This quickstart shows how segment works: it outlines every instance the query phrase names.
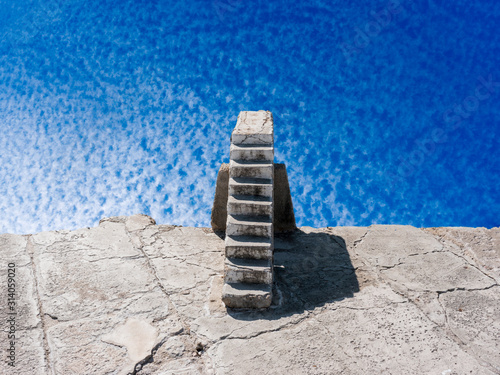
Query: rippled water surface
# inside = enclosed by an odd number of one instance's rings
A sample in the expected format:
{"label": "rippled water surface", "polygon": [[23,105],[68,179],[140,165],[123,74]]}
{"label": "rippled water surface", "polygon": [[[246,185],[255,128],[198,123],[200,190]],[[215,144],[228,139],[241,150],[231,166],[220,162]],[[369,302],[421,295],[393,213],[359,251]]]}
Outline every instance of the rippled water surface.
{"label": "rippled water surface", "polygon": [[240,110],[272,110],[275,122],[276,162],[286,162],[298,225],[325,226],[394,223],[421,226],[499,226],[500,182],[500,3],[496,1],[377,1],[189,0],[185,1],[79,0],[0,0],[0,232],[22,233],[93,226],[104,216],[148,213],[159,223],[208,226],[218,167],[229,158],[229,138]]}

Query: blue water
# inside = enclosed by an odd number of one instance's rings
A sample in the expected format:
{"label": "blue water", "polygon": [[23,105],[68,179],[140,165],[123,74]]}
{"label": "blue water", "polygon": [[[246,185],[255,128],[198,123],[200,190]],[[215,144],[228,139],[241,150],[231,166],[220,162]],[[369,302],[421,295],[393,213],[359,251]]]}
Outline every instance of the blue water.
{"label": "blue water", "polygon": [[500,203],[500,3],[495,1],[463,1],[425,0],[417,2],[360,1],[206,0],[169,1],[95,0],[79,1],[0,0],[0,232],[23,233],[94,226],[101,217],[146,213],[162,223],[209,227],[217,169],[229,156],[229,138],[240,110],[272,110],[275,123],[276,162],[286,162],[298,225],[325,226],[391,223],[425,226],[499,226]]}

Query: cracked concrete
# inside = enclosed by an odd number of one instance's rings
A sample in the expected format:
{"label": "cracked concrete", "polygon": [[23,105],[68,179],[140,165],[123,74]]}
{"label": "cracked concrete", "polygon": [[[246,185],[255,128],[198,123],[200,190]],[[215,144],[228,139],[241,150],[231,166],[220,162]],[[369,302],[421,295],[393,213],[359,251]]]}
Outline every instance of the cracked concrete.
{"label": "cracked concrete", "polygon": [[[48,232],[31,235],[0,235],[0,254],[5,263],[0,270],[1,283],[0,300],[7,301],[7,263],[16,263],[16,367],[7,366],[6,351],[2,349],[1,374],[261,374],[500,374],[500,230],[479,228],[417,228],[406,226],[339,227],[318,229],[303,227],[293,233],[275,236],[275,295],[272,308],[262,311],[227,311],[220,299],[223,282],[224,240],[209,229],[156,224],[146,215],[103,219],[98,227],[69,231]],[[1,349],[7,348],[7,327],[4,323],[0,335]],[[1,322],[7,321],[7,304],[0,305]]]}

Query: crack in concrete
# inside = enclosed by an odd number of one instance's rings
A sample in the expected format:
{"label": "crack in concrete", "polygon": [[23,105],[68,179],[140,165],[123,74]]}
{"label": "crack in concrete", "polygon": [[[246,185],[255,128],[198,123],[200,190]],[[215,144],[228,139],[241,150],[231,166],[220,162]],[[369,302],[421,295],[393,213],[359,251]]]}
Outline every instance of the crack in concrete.
{"label": "crack in concrete", "polygon": [[[194,289],[198,288],[202,285],[209,283],[209,281],[205,280],[201,280],[191,287],[187,288],[176,288],[171,291],[171,294],[174,295],[184,294],[185,295],[190,293],[185,293],[186,291],[190,291]],[[211,278],[218,275],[209,275],[210,279]]]}
{"label": "crack in concrete", "polygon": [[406,256],[410,257],[422,255],[428,255],[426,254],[436,253],[445,252],[448,250],[444,250],[444,247],[441,243],[441,247],[442,246],[440,250],[434,250],[426,252],[420,253],[415,253],[409,254]]}
{"label": "crack in concrete", "polygon": [[[450,338],[459,345],[459,347],[468,353],[466,344],[460,339],[458,335],[456,335],[450,327],[448,322],[448,318],[446,310],[442,304],[439,298],[440,294],[435,292],[431,292],[436,294],[436,298],[443,312],[445,319],[444,327],[440,324],[430,318],[427,314],[413,299],[406,295],[402,293],[395,291],[399,295],[404,298],[409,302],[411,302],[430,323],[435,326],[439,329],[442,330],[446,337]],[[413,290],[408,289],[409,292]],[[479,360],[475,355],[475,358]]]}
{"label": "crack in concrete", "polygon": [[437,297],[436,298],[443,312],[445,320],[445,324],[444,324],[447,331],[451,334],[452,338],[459,346],[464,348],[465,351],[466,343],[452,330],[449,324],[448,315],[446,308],[443,305],[441,300],[440,299],[440,294],[443,294],[441,293],[437,293]]}
{"label": "crack in concrete", "polygon": [[47,328],[45,322],[45,314],[40,295],[40,286],[38,280],[38,274],[36,270],[36,264],[34,252],[34,245],[32,239],[32,234],[27,237],[26,247],[26,251],[30,258],[31,262],[33,276],[34,282],[34,288],[37,302],[38,312],[40,319],[40,323],[42,330],[42,338],[44,353],[44,357],[46,364],[46,370],[51,373],[55,375],[56,374],[51,358],[51,354],[50,345],[48,339]]}
{"label": "crack in concrete", "polygon": [[308,312],[307,314],[300,319],[296,321],[291,321],[272,329],[264,330],[249,335],[243,336],[231,336],[233,332],[241,329],[247,326],[239,327],[234,330],[229,334],[219,340],[219,341],[226,340],[230,340],[243,339],[241,340],[251,339],[259,336],[263,334],[286,330],[295,327],[306,320],[310,318],[313,314]]}
{"label": "crack in concrete", "polygon": [[[473,349],[468,347],[466,343],[451,329],[446,310],[442,304],[439,297],[442,294],[457,290],[476,291],[489,289],[498,286],[496,280],[483,272],[464,258],[462,256],[461,258],[484,275],[495,281],[495,284],[484,288],[453,288],[449,290],[439,292],[426,290],[418,291],[412,290],[406,287],[407,292],[422,293],[429,292],[436,293],[437,297],[436,298],[443,311],[445,319],[444,327],[432,320],[413,299],[406,295],[395,289],[392,284],[383,274],[383,270],[390,268],[393,268],[399,265],[404,264],[404,260],[393,266],[382,269],[380,268],[383,266],[373,265],[356,252],[358,256],[375,274],[379,278],[383,280],[386,285],[388,285],[391,290],[413,304],[428,321],[434,326],[443,331],[445,337],[447,337],[456,343],[462,350],[475,358],[480,365],[490,370],[494,369],[491,365],[480,358]],[[355,251],[357,247],[370,232],[370,228],[368,228],[367,232],[358,240],[354,242],[354,246],[353,248]],[[437,250],[426,253],[441,252],[445,252],[447,251],[454,255],[459,256],[450,250],[446,250],[444,244],[438,240],[441,245],[441,249],[436,251]],[[429,234],[435,238],[431,233],[425,232]],[[421,255],[421,253],[417,253],[416,255]]]}
{"label": "crack in concrete", "polygon": [[89,263],[93,263],[98,262],[104,260],[111,260],[115,259],[122,260],[135,260],[140,259],[143,257],[139,254],[131,256],[117,256],[101,258],[97,259],[88,260],[84,260]]}
{"label": "crack in concrete", "polygon": [[[147,254],[143,249],[144,244],[140,236],[136,235],[141,245],[138,247],[140,252],[141,252],[146,260],[146,264],[153,276],[158,286],[166,297],[167,301],[169,305],[169,309],[172,308],[172,311],[174,311],[179,319],[185,331],[189,333],[190,329],[189,326],[184,321],[172,302],[169,294],[165,287],[161,282],[161,280],[158,275],[156,268]],[[130,237],[131,233],[127,229],[126,232],[132,244],[134,243]]]}
{"label": "crack in concrete", "polygon": [[458,254],[450,250],[448,250],[450,253],[460,258],[473,268],[474,268],[481,273],[486,277],[492,280],[493,280],[496,286],[498,284],[495,278],[491,276],[477,266],[478,265],[473,264],[466,259],[465,257]]}
{"label": "crack in concrete", "polygon": [[436,294],[436,299],[442,310],[445,319],[444,326],[431,319],[425,311],[415,302],[414,298],[409,297],[408,295],[400,292],[393,289],[394,292],[411,302],[422,314],[427,320],[440,329],[442,329],[445,334],[445,336],[456,342],[462,350],[471,355],[484,367],[492,369],[491,365],[485,366],[480,363],[484,361],[477,355],[472,347],[469,347],[451,327],[448,320],[448,316],[446,308],[443,305],[440,296],[450,292],[459,291],[470,291],[468,292],[487,290],[499,286],[495,284],[482,288],[466,288],[462,287],[452,288],[443,291],[427,290],[416,290],[409,288],[404,288],[409,292],[417,293],[417,298],[422,293],[427,293]]}
{"label": "crack in concrete", "polygon": [[[450,292],[459,291],[468,291],[466,292],[481,291],[486,290],[499,286],[499,285],[495,283],[495,284],[486,287],[480,288],[469,288],[461,287],[451,288],[443,291],[439,291],[423,290],[423,292],[435,292],[439,294],[437,295],[445,294]],[[421,291],[417,291],[411,290],[415,292],[419,292]]]}
{"label": "crack in concrete", "polygon": [[[460,258],[472,267],[476,269],[480,272],[485,276],[494,280],[497,285],[498,283],[495,277],[491,276],[488,272],[484,270],[479,266],[480,262],[478,262],[477,256],[472,249],[466,250],[466,244],[458,238],[446,238],[445,235],[441,236],[442,235],[432,233],[424,228],[420,228],[423,232],[429,234],[435,238],[441,245],[443,250],[448,252]],[[464,251],[464,253],[468,251],[473,254],[471,257],[474,264],[465,257],[453,251],[453,247],[458,248]],[[450,249],[444,250],[446,244]],[[461,243],[457,243],[458,240]],[[451,245],[449,244],[451,240]]]}
{"label": "crack in concrete", "polygon": [[343,309],[359,311],[367,311],[371,310],[384,309],[392,305],[405,304],[411,302],[410,298],[403,301],[398,302],[390,301],[384,306],[375,306],[361,307],[341,306],[336,307],[338,308],[332,309],[332,311],[335,310],[339,309],[339,310]]}
{"label": "crack in concrete", "polygon": [[[474,263],[479,263],[473,255],[472,260],[454,252],[460,252],[461,247],[446,245],[440,239],[441,249],[418,253],[407,254],[406,257],[422,255],[447,251],[460,258],[468,265],[480,272],[495,283],[486,287],[476,288],[456,287],[443,290],[415,290],[405,287],[401,293],[393,288],[397,285],[392,285],[384,271],[404,264],[407,258],[398,259],[399,263],[389,266],[377,265],[366,261],[363,257],[358,255],[360,262],[365,264],[354,269],[366,268],[367,272],[371,272],[397,294],[404,297],[406,301],[398,302],[389,301],[383,306],[354,307],[350,306],[338,306],[334,308],[309,311],[300,319],[286,322],[278,327],[260,331],[240,336],[232,336],[252,323],[234,329],[227,335],[213,341],[200,354],[200,359],[208,369],[208,361],[215,360],[206,351],[210,346],[215,347],[225,340],[239,339],[243,340],[255,338],[266,333],[278,332],[293,328],[311,319],[315,320],[325,312],[339,309],[358,310],[364,310],[383,309],[393,304],[413,303],[425,318],[429,320],[433,326],[443,332],[441,337],[453,340],[462,350],[476,358],[480,365],[490,370],[497,371],[491,365],[477,355],[473,346],[467,346],[472,342],[469,338],[464,340],[460,336],[460,332],[455,332],[449,323],[453,324],[453,310],[445,308],[446,300],[439,298],[447,293],[458,291],[473,292],[487,290],[499,286],[498,282]],[[185,332],[186,337],[196,340],[196,333],[190,331],[188,319],[184,322],[182,318],[187,318],[178,311],[171,299],[175,300],[175,293],[168,292],[158,275],[157,270],[151,259],[159,259],[154,256],[149,256],[145,249],[151,247],[160,249],[163,244],[170,245],[160,238],[162,233],[158,231],[153,235],[143,236],[145,228],[134,231],[126,230],[126,234],[133,247],[143,254],[125,257],[112,257],[89,261],[94,262],[107,259],[140,259],[143,255],[145,259],[144,264],[155,280],[153,290],[159,289],[166,297],[169,307],[173,305],[172,316],[178,318],[184,328],[175,333],[165,337],[151,350],[151,354],[143,360],[136,363],[133,371],[128,374],[140,374],[146,365],[154,362],[154,356],[169,337],[179,335]],[[38,263],[36,263],[34,247],[36,243],[30,236],[26,245],[26,250],[30,257],[30,264],[33,274],[39,315],[42,328],[45,366],[55,374],[53,361],[57,352],[51,352],[47,332],[51,324],[51,319],[55,320],[59,318],[43,311],[42,301],[40,297],[44,295],[40,288],[39,280],[43,282],[42,276],[37,274],[37,265],[40,261],[40,252],[45,253],[44,249],[54,245],[37,245]],[[441,308],[444,313],[444,319],[437,322],[432,320],[419,306],[414,300],[420,297],[421,293],[431,293],[430,297],[434,304],[437,299],[440,308],[434,309],[438,312]],[[203,268],[211,271],[215,269],[188,262],[188,259],[174,255],[166,258],[179,260],[186,264]],[[358,248],[372,230],[368,228],[353,244],[353,251]],[[193,286],[179,291],[188,291],[199,287],[209,281],[203,280],[198,282]],[[137,301],[142,297],[138,296],[132,300],[129,305]],[[204,253],[200,251],[189,255],[194,256]],[[150,290],[137,292],[143,294],[149,293]],[[146,246],[144,242],[155,240]],[[347,358],[352,358],[349,354],[344,352]],[[326,326],[325,331],[332,334]],[[326,280],[320,274],[319,279]],[[262,354],[258,354],[253,358],[258,358]],[[304,301],[297,296],[297,300]],[[116,307],[113,311],[120,310]],[[337,243],[334,237],[330,237]],[[87,343],[81,347],[91,344]]]}
{"label": "crack in concrete", "polygon": [[[359,256],[356,251],[355,251],[358,245],[363,242],[364,238],[367,236],[370,231],[370,227],[368,227],[363,235],[357,240],[353,241],[353,252],[354,252]],[[338,245],[342,246],[341,244]],[[336,242],[338,243],[337,240]]]}
{"label": "crack in concrete", "polygon": [[[184,264],[201,268],[214,273],[215,274],[210,274],[209,276],[219,275],[221,273],[218,273],[216,269],[206,266],[195,263],[189,262],[187,258],[183,258],[179,257],[176,255],[169,256],[163,255],[159,255],[161,256],[153,256],[149,258],[152,259],[170,259],[179,261],[179,262]],[[191,255],[187,256],[191,258]],[[218,252],[216,253],[220,253],[222,252]]]}
{"label": "crack in concrete", "polygon": [[442,301],[440,300],[440,296],[445,293],[438,293],[437,298],[436,298],[440,306],[443,311],[445,319],[445,330],[448,334],[447,336],[451,338],[455,342],[456,342],[459,347],[467,353],[476,359],[480,366],[497,373],[498,370],[494,366],[487,362],[479,356],[476,352],[473,347],[468,346],[466,342],[460,337],[460,335],[453,330],[449,322],[447,310],[443,305]]}
{"label": "crack in concrete", "polygon": [[[189,324],[185,321],[173,302],[172,301],[170,295],[165,287],[161,282],[160,278],[158,275],[157,270],[152,261],[144,249],[145,245],[140,235],[142,231],[155,224],[151,224],[141,229],[131,232],[125,227],[126,232],[129,239],[133,246],[138,248],[146,260],[146,264],[153,276],[158,286],[165,296],[169,307],[169,311],[172,311],[181,324],[183,329],[179,333],[185,332],[185,335],[189,336],[196,342],[201,342],[196,334],[191,331]],[[137,375],[148,364],[153,362],[156,351],[165,343],[168,338],[164,337],[152,350],[150,355],[135,365],[133,371],[127,375]],[[202,363],[205,368],[210,368],[203,356],[199,356]],[[136,246],[130,235],[135,235],[141,246]],[[154,239],[153,244],[160,240],[158,237],[159,231],[152,235]]]}
{"label": "crack in concrete", "polygon": [[375,266],[378,268],[381,268],[383,272],[385,270],[391,269],[404,264],[404,262],[399,259],[398,260],[399,263],[397,263],[391,266],[379,265]]}
{"label": "crack in concrete", "polygon": [[163,339],[152,348],[150,354],[145,358],[135,364],[134,367],[133,371],[128,373],[127,375],[137,375],[144,367],[146,365],[153,362],[154,360],[154,356],[160,347],[166,342],[168,338],[164,337]]}
{"label": "crack in concrete", "polygon": [[[463,287],[451,288],[443,291],[427,290],[415,290],[405,287],[407,291],[419,294],[424,293],[436,293],[436,299],[443,312],[445,323],[444,321],[444,326],[433,321],[412,298],[394,289],[393,288],[390,282],[385,282],[393,291],[413,304],[429,322],[444,332],[445,336],[449,338],[453,341],[465,352],[474,357],[481,366],[496,373],[497,371],[493,365],[485,361],[475,352],[474,348],[468,346],[466,342],[451,328],[448,317],[448,313],[441,300],[440,296],[450,292],[459,291],[467,291],[469,292],[487,290],[499,286],[495,279],[485,273],[475,265],[470,263],[467,259],[452,251],[445,249],[445,244],[440,239],[436,239],[441,245],[441,249],[414,255],[422,255],[439,252],[448,252],[460,258],[473,268],[474,268],[490,279],[494,280],[494,284],[481,288],[467,288]],[[380,276],[383,272],[379,270],[379,266],[375,266],[375,270]],[[436,238],[433,234],[426,231],[424,232]],[[404,262],[400,262],[400,264],[404,264]],[[386,280],[384,276],[381,277]]]}

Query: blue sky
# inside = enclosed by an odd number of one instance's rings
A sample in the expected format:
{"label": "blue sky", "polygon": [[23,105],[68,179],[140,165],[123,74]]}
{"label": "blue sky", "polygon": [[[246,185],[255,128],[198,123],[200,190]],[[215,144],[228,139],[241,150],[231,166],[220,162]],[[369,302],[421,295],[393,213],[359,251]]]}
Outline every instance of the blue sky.
{"label": "blue sky", "polygon": [[191,226],[209,226],[217,170],[229,157],[229,138],[240,110],[270,110],[274,114],[276,162],[287,163],[297,224],[319,227],[343,225],[408,224],[419,226],[499,226],[500,203],[500,32],[500,3],[493,1],[365,1],[203,0],[169,1],[103,0],[0,1],[0,233],[24,233],[95,226],[102,217],[146,213],[158,222]]}

